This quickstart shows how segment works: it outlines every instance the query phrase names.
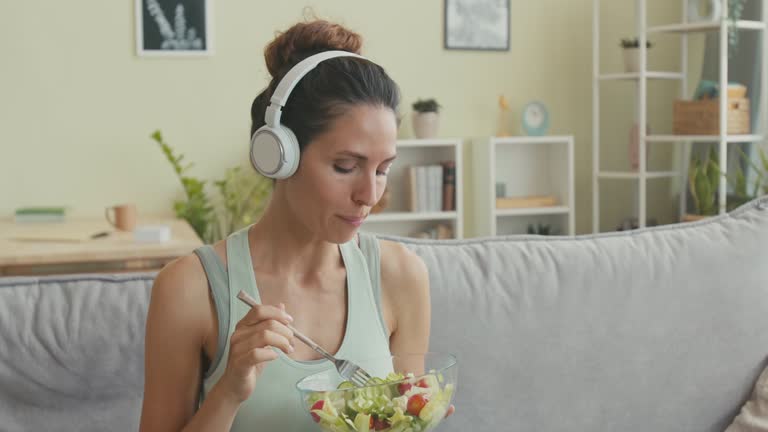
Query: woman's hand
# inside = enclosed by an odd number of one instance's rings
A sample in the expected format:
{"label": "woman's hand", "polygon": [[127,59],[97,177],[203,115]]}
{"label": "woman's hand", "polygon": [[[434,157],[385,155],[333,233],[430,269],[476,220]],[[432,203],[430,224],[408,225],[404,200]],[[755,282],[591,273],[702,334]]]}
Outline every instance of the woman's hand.
{"label": "woman's hand", "polygon": [[293,333],[285,326],[294,320],[285,310],[283,303],[279,307],[268,305],[256,305],[239,321],[230,339],[230,349],[226,369],[219,383],[222,387],[223,392],[229,397],[240,403],[246,400],[254,390],[259,376],[269,362],[278,358],[278,354],[271,347],[277,348],[288,354],[294,352],[293,341]]}
{"label": "woman's hand", "polygon": [[453,404],[451,404],[446,412],[445,417],[446,418],[450,416],[455,412],[455,408]]}

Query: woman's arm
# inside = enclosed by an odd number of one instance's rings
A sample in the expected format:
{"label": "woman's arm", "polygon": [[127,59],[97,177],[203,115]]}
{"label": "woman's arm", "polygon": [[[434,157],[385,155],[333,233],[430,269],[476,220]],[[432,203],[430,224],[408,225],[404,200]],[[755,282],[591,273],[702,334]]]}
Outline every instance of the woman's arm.
{"label": "woman's arm", "polygon": [[[381,240],[381,278],[383,303],[388,306],[385,311],[390,332],[390,351],[394,354],[421,354],[429,351],[429,346],[431,311],[429,277],[428,271],[422,259],[403,245],[399,243]],[[395,366],[398,371],[409,372],[419,375],[425,373],[423,360],[418,356],[409,362],[399,362]],[[446,418],[456,411],[452,404],[446,412]]]}
{"label": "woman's arm", "polygon": [[[424,353],[429,350],[430,322],[431,315],[429,287],[429,279],[427,269],[421,258],[401,244],[393,242],[381,240],[381,271],[382,297],[388,310],[390,337],[390,350],[393,354]],[[423,364],[406,365],[411,373],[419,374],[423,372]]]}
{"label": "woman's arm", "polygon": [[293,320],[281,306],[259,305],[252,308],[237,324],[229,340],[229,352],[225,371],[197,411],[201,380],[203,347],[216,336],[217,324],[205,274],[197,257],[193,255],[171,263],[159,273],[152,290],[147,322],[145,349],[145,389],[140,432],[171,431],[224,431],[230,429],[241,403],[250,396],[264,367],[279,356],[271,347],[280,349],[287,353],[293,352],[293,335],[286,325]]}
{"label": "woman's arm", "polygon": [[211,309],[206,277],[196,256],[188,256],[171,263],[159,273],[153,285],[146,327],[145,354],[145,382],[140,431],[145,432],[166,431],[229,430],[240,403],[213,388],[198,412],[197,408],[202,372],[201,352],[205,341],[214,327],[215,316]]}

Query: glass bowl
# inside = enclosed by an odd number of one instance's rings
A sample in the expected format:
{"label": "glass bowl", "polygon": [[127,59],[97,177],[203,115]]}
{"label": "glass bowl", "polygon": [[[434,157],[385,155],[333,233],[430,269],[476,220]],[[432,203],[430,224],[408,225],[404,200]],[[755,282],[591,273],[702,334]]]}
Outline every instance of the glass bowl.
{"label": "glass bowl", "polygon": [[337,432],[381,431],[392,432],[409,430],[418,431],[429,431],[437,427],[444,418],[455,393],[457,381],[457,361],[453,355],[437,353],[405,354],[355,361],[373,377],[365,387],[357,387],[342,379],[334,368],[305,377],[296,384],[300,394],[302,405],[322,431]]}

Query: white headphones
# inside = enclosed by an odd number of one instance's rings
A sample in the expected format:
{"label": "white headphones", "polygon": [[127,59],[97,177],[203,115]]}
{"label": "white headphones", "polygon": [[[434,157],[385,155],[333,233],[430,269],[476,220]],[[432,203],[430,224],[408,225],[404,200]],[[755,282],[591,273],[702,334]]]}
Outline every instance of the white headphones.
{"label": "white headphones", "polygon": [[277,179],[284,179],[293,175],[298,167],[300,156],[299,144],[295,134],[291,130],[280,123],[281,111],[284,107],[291,92],[298,82],[321,62],[328,59],[339,57],[352,57],[365,58],[359,55],[345,51],[337,50],[333,51],[327,51],[308,57],[291,68],[278,85],[271,98],[265,113],[265,125],[255,131],[251,138],[250,155],[251,164],[258,172],[267,177]]}

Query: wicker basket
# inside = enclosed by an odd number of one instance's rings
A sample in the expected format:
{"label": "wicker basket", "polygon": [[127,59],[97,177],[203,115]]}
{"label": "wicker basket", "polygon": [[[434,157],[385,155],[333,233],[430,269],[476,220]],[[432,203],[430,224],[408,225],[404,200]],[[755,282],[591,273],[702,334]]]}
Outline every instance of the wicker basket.
{"label": "wicker basket", "polygon": [[[716,135],[720,133],[719,116],[719,101],[715,99],[693,101],[675,101],[673,112],[673,129],[675,134],[686,135]],[[748,98],[732,98],[728,100],[727,113],[727,135],[750,134],[750,103]]]}

